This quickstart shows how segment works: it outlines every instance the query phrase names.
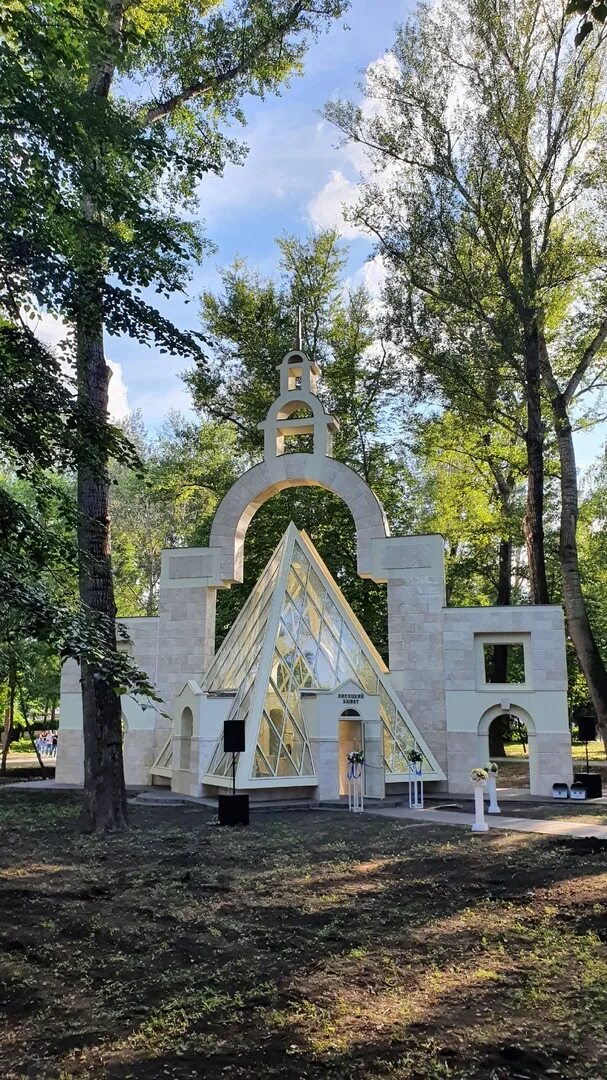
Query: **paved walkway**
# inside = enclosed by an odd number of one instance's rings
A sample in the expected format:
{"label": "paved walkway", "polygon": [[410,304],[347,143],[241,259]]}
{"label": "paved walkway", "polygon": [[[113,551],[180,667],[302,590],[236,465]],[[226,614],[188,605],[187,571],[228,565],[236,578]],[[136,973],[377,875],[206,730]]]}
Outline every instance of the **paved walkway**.
{"label": "paved walkway", "polygon": [[[490,829],[511,830],[557,836],[567,836],[581,838],[598,838],[607,840],[607,825],[598,825],[581,816],[574,819],[561,818],[548,820],[542,819],[510,817],[503,815],[486,815],[486,821]],[[443,811],[433,809],[417,810],[400,807],[366,810],[366,813],[378,816],[421,821],[437,825],[456,826],[464,826],[471,830],[473,815],[465,812]]]}

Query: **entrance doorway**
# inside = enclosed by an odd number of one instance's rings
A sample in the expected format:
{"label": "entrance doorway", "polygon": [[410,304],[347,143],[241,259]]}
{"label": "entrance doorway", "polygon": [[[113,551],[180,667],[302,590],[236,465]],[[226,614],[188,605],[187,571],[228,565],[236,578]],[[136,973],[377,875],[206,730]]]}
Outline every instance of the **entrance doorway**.
{"label": "entrance doorway", "polygon": [[348,795],[348,785],[347,778],[348,764],[347,757],[350,752],[364,750],[364,741],[363,724],[359,713],[353,709],[346,709],[339,718],[338,728],[339,740],[339,788],[340,796]]}
{"label": "entrance doorway", "polygon": [[489,757],[499,765],[498,786],[503,787],[521,789],[529,789],[530,784],[529,769],[529,738],[526,725],[518,716],[508,713],[501,713],[491,721],[488,732],[489,744]]}

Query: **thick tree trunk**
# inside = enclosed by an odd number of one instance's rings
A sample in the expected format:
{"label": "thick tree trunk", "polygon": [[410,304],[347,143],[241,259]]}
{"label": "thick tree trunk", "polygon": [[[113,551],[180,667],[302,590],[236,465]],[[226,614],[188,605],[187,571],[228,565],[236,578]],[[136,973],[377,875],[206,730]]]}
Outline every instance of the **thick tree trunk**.
{"label": "thick tree trunk", "polygon": [[498,587],[496,601],[496,606],[510,606],[512,601],[512,571],[513,549],[511,540],[502,538],[500,541],[499,556]]}
{"label": "thick tree trunk", "polygon": [[[92,664],[83,662],[81,668],[84,744],[84,791],[80,825],[82,831],[116,831],[127,826],[127,810],[122,751],[121,700]],[[116,613],[111,566],[109,478],[107,463],[100,451],[93,467],[80,463],[77,477],[79,569],[80,599],[93,618],[101,617],[106,649],[116,651],[115,617]],[[78,398],[85,411],[92,411],[98,422],[107,423],[108,390],[111,371],[105,362],[103,338],[103,291],[102,252],[86,247],[83,251],[80,293],[78,297],[76,323]],[[88,92],[94,98],[108,99],[112,85],[124,11],[124,0],[107,0],[107,52],[96,55],[91,67]],[[86,194],[83,200],[83,218],[86,223],[96,220],[96,207]],[[100,160],[92,163],[94,171],[103,165]]]}
{"label": "thick tree trunk", "polygon": [[527,411],[527,428],[525,437],[527,452],[527,504],[523,527],[528,559],[530,590],[530,600],[532,604],[549,604],[549,598],[545,562],[543,517],[544,499],[544,432],[541,413],[540,380],[541,373],[539,332],[535,321],[525,333],[525,372]]}
{"label": "thick tree trunk", "polygon": [[[512,542],[503,538],[500,542],[498,588],[496,600],[496,606],[507,606],[511,605],[512,587],[511,583],[512,573]],[[492,680],[497,683],[505,683],[507,679],[508,646],[496,644],[493,648],[492,669]],[[495,722],[490,730],[490,752],[495,755],[504,756],[503,738],[496,733],[500,731],[499,725]],[[494,746],[501,746],[502,753],[498,755],[498,749],[491,749],[492,737]],[[496,730],[492,736],[492,729]]]}
{"label": "thick tree trunk", "polygon": [[504,728],[503,717],[500,716],[494,719],[490,725],[488,734],[489,742],[489,755],[491,759],[496,758],[502,758],[506,756],[504,737]]}
{"label": "thick tree trunk", "polygon": [[578,499],[577,474],[572,430],[566,402],[561,394],[553,398],[552,407],[560,462],[561,508],[559,557],[562,577],[563,595],[569,634],[571,638],[595,708],[600,732],[607,752],[607,670],[593,634],[581,585],[577,543]]}
{"label": "thick tree trunk", "polygon": [[[126,825],[127,813],[123,766],[120,698],[92,665],[83,662],[81,672],[84,740],[84,794],[80,826],[83,831],[123,829]],[[107,463],[98,460],[93,467],[82,463],[79,467],[77,485],[78,509],[78,541],[80,561],[79,581],[81,600],[94,619],[101,616],[106,648],[116,650],[115,609],[110,548],[109,481]],[[107,418],[108,389],[111,372],[105,361],[103,343],[103,329],[100,288],[88,288],[79,312],[77,339],[77,368],[79,401],[104,422]]]}

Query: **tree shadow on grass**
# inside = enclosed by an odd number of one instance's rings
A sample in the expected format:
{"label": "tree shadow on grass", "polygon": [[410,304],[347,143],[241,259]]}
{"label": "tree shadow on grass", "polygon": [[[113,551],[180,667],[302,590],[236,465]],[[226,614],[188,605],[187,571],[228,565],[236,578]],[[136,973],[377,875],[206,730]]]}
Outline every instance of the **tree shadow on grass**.
{"label": "tree shadow on grass", "polygon": [[[571,895],[564,908],[575,910],[577,885],[607,872],[605,852],[541,837],[495,834],[480,839],[458,830],[430,826],[413,830],[396,821],[316,814],[270,815],[247,830],[209,830],[203,814],[148,810],[134,814],[135,828],[128,838],[79,841],[64,829],[64,803],[57,804],[59,830],[43,835],[52,807],[30,804],[32,829],[10,839],[5,861],[18,869],[20,880],[0,879],[0,892],[13,889],[0,937],[13,945],[2,953],[6,975],[0,995],[14,1020],[3,1045],[12,1063],[29,1059],[8,1077],[57,1077],[61,1070],[76,1077],[254,1077],[483,1077],[510,1076],[495,1046],[517,1046],[516,1025],[524,1026],[537,992],[554,995],[554,972],[549,971],[538,991],[530,974],[551,950],[560,956],[559,934],[576,960],[575,979],[589,962],[585,952],[576,953],[576,940],[592,927],[562,920],[563,911],[541,919],[535,909],[546,888],[569,883]],[[524,1053],[544,1055],[543,1043],[559,1052],[558,1017],[552,1013],[542,1038],[521,1036]],[[39,866],[60,856],[66,869],[51,889],[40,876]],[[496,967],[492,953],[507,950],[496,977],[476,983],[474,973]],[[597,1015],[602,1015],[592,992],[585,992]],[[525,1076],[522,1062],[512,1071]]]}

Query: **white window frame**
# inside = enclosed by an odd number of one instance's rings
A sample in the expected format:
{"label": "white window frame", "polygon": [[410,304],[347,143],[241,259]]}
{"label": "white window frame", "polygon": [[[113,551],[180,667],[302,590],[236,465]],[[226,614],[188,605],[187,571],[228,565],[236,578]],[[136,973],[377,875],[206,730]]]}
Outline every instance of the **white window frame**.
{"label": "white window frame", "polygon": [[[477,691],[496,694],[503,690],[522,692],[529,692],[533,690],[531,632],[519,632],[517,633],[474,633]],[[486,675],[484,645],[514,644],[523,645],[525,681],[521,683],[501,683],[487,682]]]}

